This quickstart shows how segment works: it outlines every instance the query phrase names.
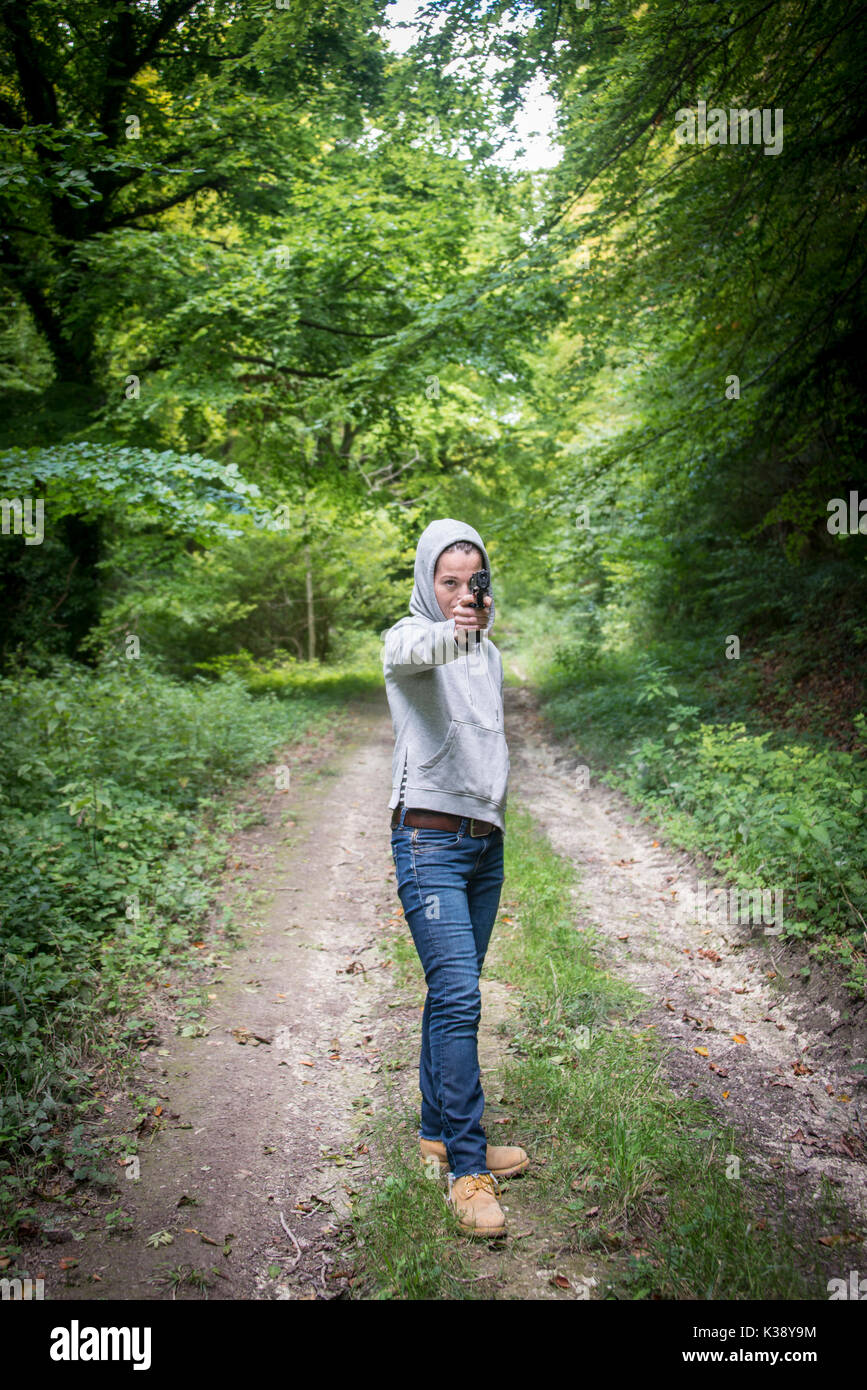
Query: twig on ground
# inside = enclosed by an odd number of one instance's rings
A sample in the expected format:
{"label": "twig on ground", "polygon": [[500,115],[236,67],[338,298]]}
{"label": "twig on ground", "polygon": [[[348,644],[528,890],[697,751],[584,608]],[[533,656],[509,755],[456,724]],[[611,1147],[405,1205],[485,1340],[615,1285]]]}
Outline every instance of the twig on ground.
{"label": "twig on ground", "polygon": [[297,1253],[293,1262],[290,1268],[294,1270],[301,1258],[302,1254],[301,1249],[296,1238],[286,1222],[282,1211],[279,1211],[279,1217],[283,1230],[289,1237],[295,1247]]}

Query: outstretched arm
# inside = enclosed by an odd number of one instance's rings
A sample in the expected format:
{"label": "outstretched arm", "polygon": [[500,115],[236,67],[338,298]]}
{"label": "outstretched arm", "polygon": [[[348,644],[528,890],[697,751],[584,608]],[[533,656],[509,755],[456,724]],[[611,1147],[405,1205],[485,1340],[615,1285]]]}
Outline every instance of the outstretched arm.
{"label": "outstretched arm", "polygon": [[410,675],[452,662],[462,655],[464,647],[463,640],[456,637],[455,621],[451,619],[440,623],[430,624],[406,624],[390,629],[385,636],[383,663],[385,675]]}

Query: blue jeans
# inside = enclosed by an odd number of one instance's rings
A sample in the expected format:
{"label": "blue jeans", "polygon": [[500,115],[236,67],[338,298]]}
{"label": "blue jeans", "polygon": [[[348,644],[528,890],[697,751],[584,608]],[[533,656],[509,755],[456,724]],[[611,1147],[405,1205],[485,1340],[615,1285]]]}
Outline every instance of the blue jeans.
{"label": "blue jeans", "polygon": [[391,833],[399,896],[424,972],[428,990],[423,1011],[419,1082],[422,1096],[420,1137],[445,1143],[450,1169],[456,1178],[471,1173],[487,1173],[487,1140],[481,1125],[484,1103],[478,1060],[477,1036],[481,1013],[479,979],[498,907],[503,879],[503,832],[497,828],[484,838],[469,836],[470,819],[463,818],[458,832],[403,826],[404,809],[399,824]]}

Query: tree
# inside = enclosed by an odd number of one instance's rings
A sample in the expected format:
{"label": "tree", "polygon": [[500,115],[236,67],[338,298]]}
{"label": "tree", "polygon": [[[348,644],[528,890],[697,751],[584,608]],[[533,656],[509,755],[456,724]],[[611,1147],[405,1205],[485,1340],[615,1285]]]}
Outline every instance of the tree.
{"label": "tree", "polygon": [[135,0],[34,1],[26,6],[4,0],[0,7],[3,60],[0,70],[0,114],[7,166],[0,211],[5,229],[0,267],[8,294],[25,303],[47,347],[59,381],[88,389],[98,380],[98,323],[91,257],[104,240],[128,228],[152,230],[171,208],[224,205],[249,223],[277,206],[291,176],[309,154],[307,135],[312,112],[351,131],[364,99],[376,93],[382,66],[381,46],[372,26],[381,19],[383,1],[301,0],[282,10],[261,0],[162,0],[161,5]]}

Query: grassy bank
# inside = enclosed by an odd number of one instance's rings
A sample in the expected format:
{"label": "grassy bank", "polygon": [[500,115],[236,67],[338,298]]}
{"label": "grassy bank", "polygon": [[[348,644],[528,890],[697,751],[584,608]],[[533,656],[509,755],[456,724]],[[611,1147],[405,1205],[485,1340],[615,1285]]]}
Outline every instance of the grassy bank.
{"label": "grassy bank", "polygon": [[[533,1205],[546,1213],[553,1249],[597,1252],[610,1263],[613,1298],[786,1298],[819,1296],[797,1271],[806,1260],[783,1218],[782,1193],[749,1177],[733,1132],[719,1127],[707,1103],[676,1098],[659,1076],[659,1045],[652,1029],[635,1033],[629,1021],[638,997],[596,965],[591,933],[576,921],[572,871],[522,817],[512,813],[507,840],[507,887],[485,971],[504,982],[520,982],[518,1026],[504,1030],[501,1087],[508,1094],[513,1136],[535,1159],[530,1173],[518,1182],[533,1184]],[[384,1170],[355,1216],[356,1234],[364,1242],[355,1297],[404,1298],[474,1298],[490,1296],[490,1286],[472,1282],[469,1243],[456,1232],[437,1183],[427,1181],[417,1163],[414,1108],[393,1100],[377,1117],[377,1144],[384,1157]],[[411,988],[419,997],[423,979],[402,937],[397,959]],[[416,1036],[407,1050],[414,1066]]]}
{"label": "grassy bank", "polygon": [[853,994],[863,997],[867,976],[867,724],[863,711],[847,718],[846,748],[837,746],[822,732],[832,717],[832,708],[818,700],[811,720],[803,720],[791,688],[782,686],[768,699],[766,663],[748,658],[725,660],[718,640],[670,639],[663,644],[608,649],[592,635],[580,642],[562,630],[528,622],[525,615],[511,634],[516,663],[540,690],[543,711],[558,733],[572,742],[580,759],[649,813],[672,844],[707,855],[723,878],[745,890],[774,889],[783,905],[783,938],[803,941],[813,959],[835,961]]}

